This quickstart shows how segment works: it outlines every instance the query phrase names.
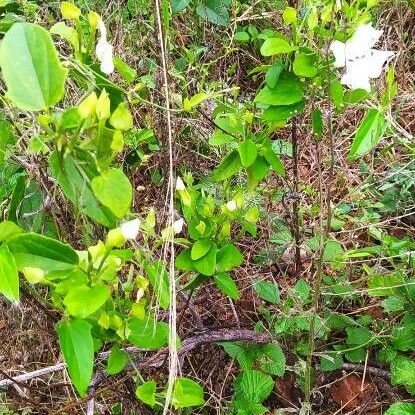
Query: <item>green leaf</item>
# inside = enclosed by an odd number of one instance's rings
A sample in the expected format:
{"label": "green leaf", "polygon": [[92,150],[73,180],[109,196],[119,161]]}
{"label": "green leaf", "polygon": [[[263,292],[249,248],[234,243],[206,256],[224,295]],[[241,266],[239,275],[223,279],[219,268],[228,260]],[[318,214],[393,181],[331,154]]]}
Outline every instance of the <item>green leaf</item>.
{"label": "green leaf", "polygon": [[230,2],[227,0],[204,0],[203,3],[198,5],[196,9],[196,13],[205,20],[217,25],[221,25],[226,26],[229,21],[229,14],[226,6],[228,6]]}
{"label": "green leaf", "polygon": [[154,380],[150,380],[137,387],[135,393],[138,399],[139,399],[143,402],[151,407],[154,407],[156,403],[156,383]]}
{"label": "green leaf", "polygon": [[273,283],[266,281],[256,281],[254,284],[254,288],[258,295],[264,300],[273,304],[279,304],[280,302],[280,292],[278,286],[274,283]]}
{"label": "green leaf", "polygon": [[194,262],[195,269],[202,274],[206,276],[210,276],[214,274],[216,267],[217,248],[216,244],[213,243],[208,253],[201,258],[195,261]]}
{"label": "green leaf", "polygon": [[24,233],[13,237],[7,241],[7,245],[14,257],[18,268],[21,271],[24,267],[40,268],[46,272],[61,270],[69,270],[77,267],[79,260],[77,253],[71,246],[62,243],[54,239],[41,235],[33,233]]}
{"label": "green leaf", "polygon": [[239,31],[237,32],[236,32],[233,39],[234,39],[234,41],[242,43],[249,43],[251,39],[251,37],[249,33],[244,31]]}
{"label": "green leaf", "polygon": [[349,327],[345,329],[347,333],[347,338],[346,342],[348,345],[357,346],[366,346],[370,343],[371,343],[373,336],[372,332],[367,329],[363,327]]}
{"label": "green leaf", "polygon": [[106,207],[101,205],[95,196],[91,188],[90,179],[98,174],[91,164],[93,160],[87,160],[86,165],[81,165],[80,161],[70,155],[66,155],[61,160],[58,152],[54,152],[49,160],[49,165],[53,175],[57,180],[67,198],[82,212],[99,223],[109,228],[115,227],[116,223],[116,218],[110,210]]}
{"label": "green leaf", "polygon": [[127,362],[127,357],[126,353],[119,348],[119,346],[115,345],[111,348],[110,354],[108,358],[107,364],[107,368],[106,370],[109,375],[114,375],[120,373],[124,368]]}
{"label": "green leaf", "polygon": [[0,223],[0,241],[4,242],[16,235],[20,234],[23,232],[21,228],[13,222],[11,221],[4,221]]}
{"label": "green leaf", "polygon": [[137,76],[137,72],[135,69],[131,67],[125,62],[120,58],[116,56],[116,57],[113,58],[114,64],[115,67],[124,80],[129,84],[130,84],[134,81]]}
{"label": "green leaf", "polygon": [[304,304],[309,300],[311,288],[309,284],[304,280],[303,279],[299,279],[294,286],[294,291],[297,296],[301,301]]}
{"label": "green leaf", "polygon": [[248,191],[253,191],[257,185],[267,174],[270,166],[268,162],[265,158],[266,157],[258,156],[252,166],[247,169],[248,179]]}
{"label": "green leaf", "polygon": [[323,131],[323,119],[321,111],[318,109],[313,109],[312,112],[312,126],[313,132],[316,137],[316,138],[320,139]]}
{"label": "green leaf", "polygon": [[12,101],[14,105],[23,110],[34,111],[45,110],[59,102],[62,98],[64,93],[64,87],[67,75],[67,70],[63,68],[54,45],[50,34],[42,27],[31,23],[16,23],[7,32],[2,41],[0,49],[0,65],[7,88],[7,97]]}
{"label": "green leaf", "polygon": [[382,138],[387,126],[385,116],[376,109],[370,109],[360,125],[354,139],[348,156],[349,160],[353,160],[366,154],[372,150],[379,142]]}
{"label": "green leaf", "polygon": [[127,130],[131,129],[133,125],[133,121],[132,116],[128,108],[126,103],[122,102],[118,106],[112,114],[109,121],[114,128],[118,130]]}
{"label": "green leaf", "polygon": [[274,382],[271,376],[265,374],[259,371],[255,370],[246,370],[236,377],[234,384],[235,386],[235,395],[237,399],[244,399],[250,402],[256,403],[260,403],[266,399],[271,393],[274,387]]}
{"label": "green leaf", "polygon": [[240,157],[242,164],[244,167],[248,167],[253,164],[257,156],[257,148],[255,144],[252,140],[248,139],[246,139],[240,143],[238,149]]}
{"label": "green leaf", "polygon": [[193,271],[195,270],[192,259],[191,258],[191,249],[185,249],[176,256],[175,261],[175,267],[180,270],[187,271]]}
{"label": "green leaf", "polygon": [[334,371],[340,369],[342,366],[344,362],[342,357],[339,353],[333,352],[331,353],[327,353],[323,356],[321,358],[320,365],[320,369],[324,372]]}
{"label": "green leaf", "polygon": [[265,75],[265,80],[266,84],[269,88],[274,89],[276,86],[280,76],[284,69],[283,65],[279,62],[278,62],[269,67]]}
{"label": "green leaf", "polygon": [[219,289],[226,295],[235,300],[239,300],[239,293],[238,288],[235,282],[231,276],[228,273],[224,272],[222,273],[216,274],[214,277],[215,282]]}
{"label": "green leaf", "polygon": [[190,379],[182,377],[176,379],[174,386],[172,398],[172,405],[177,409],[203,405],[205,403],[204,396],[203,388],[197,383]]}
{"label": "green leaf", "polygon": [[213,134],[211,138],[209,140],[209,144],[213,146],[220,146],[231,143],[231,142],[236,141],[234,137],[219,130],[216,130]]}
{"label": "green leaf", "polygon": [[159,260],[153,261],[155,262],[145,264],[144,268],[147,276],[150,282],[153,287],[154,292],[161,307],[165,310],[169,307],[170,301],[170,294],[169,275],[166,270],[164,264]]}
{"label": "green leaf", "polygon": [[402,384],[406,387],[411,390],[415,387],[415,361],[403,356],[398,356],[392,361],[391,368],[391,381],[392,385]]}
{"label": "green leaf", "polygon": [[272,375],[281,377],[284,375],[286,367],[286,361],[284,353],[282,349],[279,345],[272,343],[265,345],[262,351],[262,355],[260,359],[260,365],[261,369],[268,373]]}
{"label": "green leaf", "polygon": [[266,57],[275,55],[280,54],[284,54],[289,53],[298,49],[296,46],[290,45],[288,41],[284,39],[280,38],[267,38],[261,47],[260,51],[262,55]]}
{"label": "green leaf", "polygon": [[267,122],[278,122],[276,123],[286,122],[290,119],[295,116],[299,113],[304,110],[304,101],[303,100],[291,105],[271,106],[264,110],[262,117],[263,120]]}
{"label": "green leaf", "polygon": [[214,170],[212,176],[214,181],[219,182],[217,181],[222,181],[235,175],[242,167],[240,158],[238,150],[233,150],[228,154]]}
{"label": "green leaf", "polygon": [[302,85],[296,77],[286,75],[288,76],[281,76],[278,81],[274,89],[272,89],[267,86],[260,90],[253,101],[260,104],[277,106],[282,105],[291,105],[296,103],[302,100],[304,94]]}
{"label": "green leaf", "polygon": [[9,301],[19,301],[19,283],[18,272],[14,257],[10,252],[8,246],[0,246],[0,293],[4,295]]}
{"label": "green leaf", "polygon": [[212,241],[207,239],[203,239],[196,241],[193,245],[191,249],[191,259],[194,261],[199,259],[206,255],[208,253],[212,246]]}
{"label": "green leaf", "polygon": [[243,370],[247,370],[251,369],[253,365],[256,358],[256,349],[250,348],[249,350],[243,343],[229,342],[220,342],[219,345],[223,347],[226,353],[231,357],[236,360]]}
{"label": "green leaf", "polygon": [[111,168],[108,171],[104,172],[99,176],[93,178],[91,183],[92,189],[95,195],[100,202],[111,210],[111,212],[119,218],[123,218],[128,211],[129,211],[132,200],[132,187],[130,182],[121,169]]}
{"label": "green leaf", "polygon": [[274,151],[271,146],[271,142],[270,145],[266,145],[262,146],[260,152],[271,166],[276,172],[279,176],[284,177],[285,175],[285,169],[279,157]]}
{"label": "green leaf", "polygon": [[316,59],[315,53],[313,54],[302,52],[298,52],[295,57],[293,64],[293,70],[296,75],[300,77],[304,77],[311,78],[317,75],[317,69],[315,65]]}
{"label": "green leaf", "polygon": [[158,349],[166,345],[168,341],[169,325],[163,322],[156,322],[153,318],[141,320],[135,317],[131,317],[128,322],[128,327],[131,332],[128,339],[131,343],[138,347],[151,350]]}
{"label": "green leaf", "polygon": [[191,0],[172,0],[171,3],[171,9],[173,14],[177,14],[182,11],[189,5]]}
{"label": "green leaf", "polygon": [[410,403],[398,402],[392,404],[385,413],[384,415],[415,415],[415,403]]}
{"label": "green leaf", "polygon": [[76,319],[59,323],[57,327],[60,348],[62,352],[67,365],[69,374],[78,392],[82,397],[86,396],[87,390],[92,378],[94,354],[94,348],[90,324],[84,320]]}
{"label": "green leaf", "polygon": [[92,287],[84,286],[72,288],[65,297],[63,303],[66,307],[69,314],[76,317],[85,318],[92,314],[104,305],[110,295],[109,288],[105,285],[96,285]]}
{"label": "green leaf", "polygon": [[221,247],[217,254],[217,267],[219,271],[229,271],[241,265],[244,259],[242,254],[239,249],[233,244],[229,243]]}

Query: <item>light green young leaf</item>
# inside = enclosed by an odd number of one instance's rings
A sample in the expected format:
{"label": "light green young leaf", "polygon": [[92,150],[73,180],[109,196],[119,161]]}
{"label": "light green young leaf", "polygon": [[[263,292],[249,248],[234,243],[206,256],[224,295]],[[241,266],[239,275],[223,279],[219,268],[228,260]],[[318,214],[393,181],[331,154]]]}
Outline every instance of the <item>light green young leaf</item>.
{"label": "light green young leaf", "polygon": [[128,211],[129,211],[132,200],[132,187],[130,182],[122,170],[115,168],[110,168],[108,171],[104,172],[99,176],[93,178],[91,184],[93,192],[99,201],[105,206],[111,210],[111,212],[119,218],[123,218]]}
{"label": "light green young leaf", "polygon": [[154,407],[156,403],[156,383],[154,380],[150,380],[137,387],[135,393],[138,399],[139,399],[143,402],[151,407]]}
{"label": "light green young leaf", "polygon": [[4,295],[9,301],[19,301],[19,281],[17,268],[14,257],[10,252],[8,246],[0,246],[0,293]]}
{"label": "light green young leaf", "polygon": [[0,49],[0,65],[3,77],[7,87],[7,96],[15,106],[23,110],[34,111],[45,110],[59,102],[62,98],[64,93],[64,87],[67,75],[67,70],[63,68],[50,34],[43,27],[30,23],[16,23],[7,32],[2,41]]}
{"label": "light green young leaf", "polygon": [[257,148],[255,144],[252,140],[248,139],[246,139],[240,143],[238,149],[240,157],[242,164],[244,167],[248,167],[253,164],[257,156]]}
{"label": "light green young leaf", "polygon": [[205,403],[204,396],[203,388],[197,383],[190,379],[182,377],[183,378],[177,378],[174,385],[172,400],[172,403],[175,409],[192,407],[195,406],[200,406]]}
{"label": "light green young leaf", "polygon": [[60,348],[62,352],[67,365],[69,374],[78,392],[82,397],[86,396],[87,390],[91,380],[93,371],[94,349],[93,341],[91,333],[91,326],[87,321],[80,319],[76,319],[59,323],[57,327]]}
{"label": "light green young leaf", "polygon": [[155,322],[152,317],[147,319],[141,320],[135,317],[131,317],[128,322],[128,327],[131,332],[128,339],[131,343],[138,347],[151,350],[158,349],[166,345],[168,341],[169,326],[164,322]]}
{"label": "light green young leaf", "polygon": [[298,49],[297,47],[289,44],[287,40],[280,38],[267,38],[261,47],[260,51],[262,55],[266,57],[275,55],[280,54],[284,54],[289,53]]}
{"label": "light green young leaf", "polygon": [[197,271],[206,276],[211,276],[214,274],[216,266],[217,256],[217,247],[215,243],[213,243],[210,249],[207,254],[195,261],[193,263]]}
{"label": "light green young leaf", "polygon": [[127,362],[127,356],[125,352],[121,350],[118,346],[114,345],[111,349],[110,354],[108,358],[107,365],[107,373],[110,375],[114,375],[120,373],[124,368]]}
{"label": "light green young leaf", "polygon": [[105,285],[97,285],[92,287],[84,286],[72,288],[65,297],[63,302],[69,314],[76,317],[85,318],[92,314],[105,304],[110,295],[109,288]]}
{"label": "light green young leaf", "polygon": [[193,261],[197,260],[201,258],[208,253],[212,246],[212,241],[207,239],[203,239],[196,241],[193,245],[191,249],[191,258]]}
{"label": "light green young leaf", "polygon": [[274,89],[272,89],[267,86],[260,90],[253,101],[260,104],[277,106],[282,105],[291,105],[296,103],[302,100],[303,96],[303,88],[300,82],[294,77],[288,76],[280,77]]}
{"label": "light green young leaf", "polygon": [[263,401],[269,396],[272,391],[274,387],[274,382],[271,376],[265,374],[259,371],[255,370],[246,370],[236,377],[234,384],[235,386],[235,394],[237,399],[247,400],[248,402],[259,403]]}

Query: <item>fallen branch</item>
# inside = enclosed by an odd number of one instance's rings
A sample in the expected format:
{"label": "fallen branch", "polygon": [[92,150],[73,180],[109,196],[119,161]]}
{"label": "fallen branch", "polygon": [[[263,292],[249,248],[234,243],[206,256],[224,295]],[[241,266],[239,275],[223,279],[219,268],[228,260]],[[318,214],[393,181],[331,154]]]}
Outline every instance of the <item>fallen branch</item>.
{"label": "fallen branch", "polygon": [[[234,330],[220,329],[222,330],[209,331],[201,333],[186,339],[182,342],[182,346],[178,352],[179,358],[183,358],[185,354],[202,344],[212,343],[226,341],[242,341],[252,343],[257,343],[261,344],[271,342],[273,337],[266,333],[259,333],[249,330],[244,329],[238,330]],[[6,379],[0,380],[0,388],[15,384],[19,384],[53,373],[60,371],[66,368],[66,363],[60,363],[58,364]],[[168,349],[164,348],[151,357],[142,361],[138,362],[138,366],[142,369],[147,368],[157,368],[162,367],[168,354]],[[145,351],[135,347],[126,347],[124,351],[133,354]],[[97,385],[103,381],[106,376],[97,376],[90,389],[95,389]],[[109,356],[109,352],[103,352],[98,355],[98,360],[102,360]]]}

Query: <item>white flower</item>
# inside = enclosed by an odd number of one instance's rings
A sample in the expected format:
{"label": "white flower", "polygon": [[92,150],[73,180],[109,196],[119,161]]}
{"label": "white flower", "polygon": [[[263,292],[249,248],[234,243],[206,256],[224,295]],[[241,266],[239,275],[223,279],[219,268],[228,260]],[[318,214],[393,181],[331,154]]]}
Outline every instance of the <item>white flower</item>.
{"label": "white flower", "polygon": [[227,209],[231,212],[235,211],[237,208],[236,202],[233,200],[231,200],[226,203],[226,205]]}
{"label": "white flower", "polygon": [[100,36],[97,43],[95,52],[98,59],[101,63],[100,68],[102,72],[108,75],[114,71],[113,54],[113,47],[107,40],[107,31],[104,23],[101,18],[98,23],[98,27],[100,32]]}
{"label": "white flower", "polygon": [[184,220],[182,217],[174,222],[172,226],[174,234],[178,234],[181,233],[182,230],[184,225]]}
{"label": "white flower", "polygon": [[363,89],[370,92],[370,79],[378,78],[381,74],[384,63],[395,53],[388,51],[379,51],[372,48],[382,35],[383,31],[374,29],[371,24],[361,24],[351,38],[344,43],[336,40],[331,43],[330,48],[335,57],[335,61],[334,66],[339,68],[346,67],[346,71],[341,79],[341,83],[346,85],[353,89]]}
{"label": "white flower", "polygon": [[186,188],[184,183],[182,179],[180,178],[182,177],[177,177],[176,182],[176,190],[179,191],[184,191]]}
{"label": "white flower", "polygon": [[138,234],[141,222],[138,218],[124,223],[120,225],[121,231],[122,234],[125,239],[130,240],[135,240]]}

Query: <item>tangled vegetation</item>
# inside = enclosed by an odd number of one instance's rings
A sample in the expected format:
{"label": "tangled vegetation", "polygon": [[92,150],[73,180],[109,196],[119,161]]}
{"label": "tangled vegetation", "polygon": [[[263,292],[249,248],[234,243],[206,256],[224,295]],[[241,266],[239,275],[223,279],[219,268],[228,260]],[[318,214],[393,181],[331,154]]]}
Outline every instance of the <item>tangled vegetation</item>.
{"label": "tangled vegetation", "polygon": [[247,415],[280,414],[360,414],[415,415],[415,248],[414,41],[415,3],[411,0],[100,0],[58,1],[4,0],[0,2],[0,272],[1,316],[0,414],[150,414],[165,413]]}

